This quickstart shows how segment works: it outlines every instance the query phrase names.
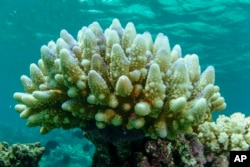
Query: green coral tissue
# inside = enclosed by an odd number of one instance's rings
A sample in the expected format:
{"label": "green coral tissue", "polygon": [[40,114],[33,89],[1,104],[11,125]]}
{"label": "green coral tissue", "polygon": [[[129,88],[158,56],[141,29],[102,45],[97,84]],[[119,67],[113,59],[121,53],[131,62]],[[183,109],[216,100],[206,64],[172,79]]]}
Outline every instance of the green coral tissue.
{"label": "green coral tissue", "polygon": [[20,103],[15,106],[21,118],[27,119],[27,126],[41,126],[40,133],[46,133],[55,128],[62,128],[67,129],[79,127],[85,130],[93,122],[97,128],[101,129],[110,126],[117,126],[129,129],[137,129],[143,131],[145,135],[154,138],[173,138],[179,133],[191,133],[200,124],[206,121],[211,121],[211,112],[225,109],[226,105],[223,98],[219,92],[219,87],[215,85],[215,71],[213,66],[209,66],[201,73],[198,56],[194,54],[182,56],[180,46],[176,45],[171,49],[169,44],[168,37],[159,32],[154,41],[149,32],[138,34],[133,23],[128,23],[124,29],[118,19],[114,19],[109,28],[103,30],[96,21],[79,31],[76,40],[66,30],[62,30],[57,41],[52,41],[41,47],[41,58],[38,63],[30,65],[30,76],[22,75],[21,80],[25,92],[14,92],[14,99]]}

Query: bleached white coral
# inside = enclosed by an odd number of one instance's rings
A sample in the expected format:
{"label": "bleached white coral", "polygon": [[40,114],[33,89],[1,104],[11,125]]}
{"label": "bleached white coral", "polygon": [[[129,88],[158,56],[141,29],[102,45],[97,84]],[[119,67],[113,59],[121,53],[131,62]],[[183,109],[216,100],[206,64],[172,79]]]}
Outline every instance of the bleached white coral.
{"label": "bleached white coral", "polygon": [[250,146],[250,117],[245,117],[245,115],[241,113],[237,112],[228,117],[224,115],[220,115],[217,119],[216,122],[206,122],[198,126],[198,137],[200,138],[201,142],[205,144],[211,151],[219,153],[231,151],[236,150],[234,151],[241,150],[248,150]]}

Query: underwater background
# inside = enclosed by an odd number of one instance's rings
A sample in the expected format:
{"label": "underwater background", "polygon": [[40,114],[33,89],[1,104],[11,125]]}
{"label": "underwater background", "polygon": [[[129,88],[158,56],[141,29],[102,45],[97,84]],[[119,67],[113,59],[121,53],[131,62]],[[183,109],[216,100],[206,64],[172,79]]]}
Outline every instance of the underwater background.
{"label": "underwater background", "polygon": [[20,76],[24,74],[29,76],[29,65],[37,62],[40,57],[40,49],[41,45],[46,44],[51,40],[55,40],[59,37],[60,29],[65,29],[76,38],[77,33],[83,26],[87,26],[94,21],[98,21],[103,29],[107,28],[113,19],[118,17],[123,27],[129,22],[133,22],[136,28],[139,33],[146,31],[150,32],[155,37],[160,31],[168,36],[172,48],[176,43],[181,45],[183,55],[195,53],[198,54],[202,71],[209,65],[214,65],[216,73],[216,85],[220,86],[220,91],[227,104],[226,110],[214,114],[214,119],[220,114],[230,115],[235,112],[241,112],[248,116],[250,115],[249,105],[250,103],[250,36],[250,1],[246,0],[211,0],[207,2],[200,0],[95,0],[15,0],[11,1],[5,0],[0,0],[0,70],[1,74],[0,85],[0,141],[8,141],[10,144],[20,142],[24,143],[40,141],[44,145],[50,141],[56,141],[57,148],[50,154],[43,157],[40,166],[53,166],[57,165],[72,166],[82,166],[82,164],[89,166],[94,150],[90,142],[86,140],[79,134],[79,130],[75,129],[67,131],[61,130],[54,130],[48,134],[40,136],[38,128],[27,128],[25,124],[26,120],[21,120],[18,113],[13,109],[16,103],[13,99],[13,93],[19,91],[23,90],[20,80]]}

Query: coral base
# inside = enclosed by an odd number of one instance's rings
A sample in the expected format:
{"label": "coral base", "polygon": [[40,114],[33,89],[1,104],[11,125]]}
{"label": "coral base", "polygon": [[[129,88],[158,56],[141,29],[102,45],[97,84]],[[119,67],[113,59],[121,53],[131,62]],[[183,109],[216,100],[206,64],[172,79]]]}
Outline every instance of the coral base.
{"label": "coral base", "polygon": [[[212,166],[216,162],[217,164],[224,165],[220,163],[220,159],[216,160],[215,157],[209,160],[205,157],[203,145],[198,140],[195,135],[179,135],[178,139],[174,140],[162,139],[153,139],[143,136],[143,133],[136,131],[131,131],[109,127],[101,130],[97,129],[91,130],[86,133],[86,137],[96,146],[96,152],[93,158],[93,162],[92,167],[96,167],[100,166],[105,167],[118,167],[116,166],[125,167],[159,167],[166,166],[170,167],[181,166],[185,167],[190,166],[194,166],[198,167],[205,166]],[[228,163],[226,157],[222,160]]]}

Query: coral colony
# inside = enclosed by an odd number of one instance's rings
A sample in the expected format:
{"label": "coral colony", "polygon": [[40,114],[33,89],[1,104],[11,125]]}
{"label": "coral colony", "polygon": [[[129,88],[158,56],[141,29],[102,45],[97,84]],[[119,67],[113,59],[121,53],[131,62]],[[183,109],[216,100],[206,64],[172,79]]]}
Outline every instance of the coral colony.
{"label": "coral colony", "polygon": [[[218,86],[214,85],[215,79],[215,71],[213,66],[209,66],[201,73],[198,56],[194,54],[182,56],[180,46],[176,45],[171,49],[169,44],[168,37],[161,33],[157,35],[154,42],[149,32],[138,34],[132,22],[128,23],[124,29],[118,19],[114,19],[109,28],[103,30],[98,23],[94,22],[87,27],[85,25],[78,33],[76,40],[65,30],[61,30],[60,37],[56,42],[52,41],[41,47],[41,58],[37,64],[30,64],[30,77],[23,75],[21,79],[25,92],[16,92],[13,97],[20,103],[15,106],[21,118],[27,119],[27,127],[40,126],[40,133],[45,134],[55,128],[71,129],[78,126],[88,134],[98,132],[99,138],[105,138],[110,134],[117,143],[130,137],[135,138],[166,139],[176,140],[179,134],[186,134],[197,133],[199,125],[211,120],[211,112],[225,109],[226,105],[223,98],[220,94]],[[199,136],[205,137],[206,133],[202,134],[205,128],[203,125]],[[96,145],[98,152],[98,145],[92,136],[88,138]]]}
{"label": "coral colony", "polygon": [[14,144],[11,146],[9,146],[9,144],[5,142],[0,142],[0,166],[3,167],[18,167],[16,166],[23,167],[27,166],[32,167],[37,167],[42,156],[45,148],[41,146],[41,144],[37,142],[38,143],[26,144]]}
{"label": "coral colony", "polygon": [[197,55],[187,55],[181,58],[181,51],[180,46],[176,45],[171,51],[170,48],[168,38],[162,34],[158,34],[154,42],[152,40],[151,35],[147,32],[143,34],[137,34],[134,25],[129,22],[124,30],[116,18],[110,27],[103,32],[97,21],[87,27],[83,27],[78,34],[78,39],[76,40],[65,30],[61,30],[60,37],[56,42],[50,41],[47,46],[41,46],[41,58],[37,64],[30,64],[30,78],[24,75],[20,77],[26,93],[15,93],[14,97],[20,104],[15,105],[15,109],[21,113],[21,118],[28,118],[27,126],[41,126],[40,133],[46,133],[55,128],[61,127],[67,129],[75,127],[80,127],[84,129],[94,119],[97,127],[101,129],[108,125],[118,126],[122,126],[128,129],[140,129],[144,131],[145,135],[154,138],[174,137],[178,132],[192,132],[192,127],[197,125],[211,118],[211,112],[224,109],[226,105],[219,92],[219,87],[214,85],[215,76],[214,69],[211,65],[201,74]]}

